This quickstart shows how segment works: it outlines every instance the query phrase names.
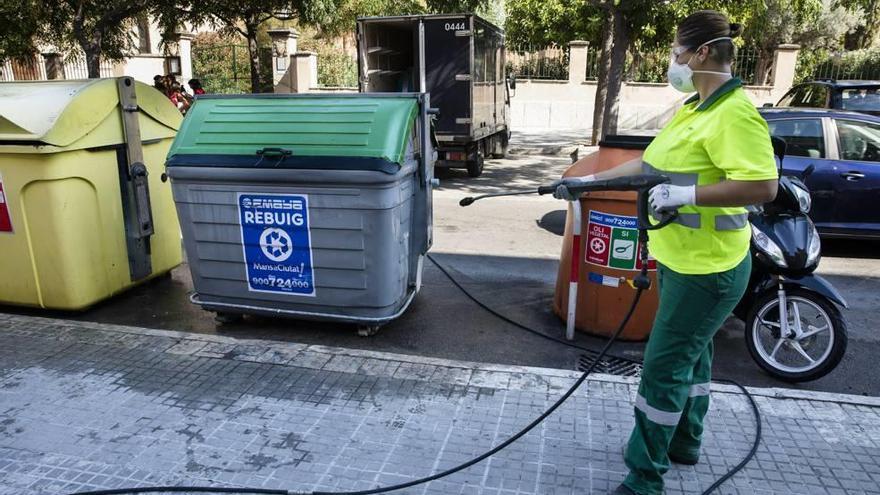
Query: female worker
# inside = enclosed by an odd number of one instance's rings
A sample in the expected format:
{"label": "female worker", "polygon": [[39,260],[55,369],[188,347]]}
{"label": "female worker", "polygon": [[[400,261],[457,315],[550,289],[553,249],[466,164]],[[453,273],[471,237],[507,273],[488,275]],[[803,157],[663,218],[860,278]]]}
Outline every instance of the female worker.
{"label": "female worker", "polygon": [[694,465],[699,459],[703,420],[708,408],[714,335],[744,293],[750,273],[750,231],[744,206],[768,202],[776,196],[777,174],[768,127],[742,89],[740,80],[731,76],[731,64],[734,53],[732,39],[740,34],[741,28],[716,11],[699,11],[688,16],[678,27],[668,72],[669,83],[684,94],[696,91],[646,149],[642,158],[594,176],[562,180],[554,196],[563,199],[574,200],[567,185],[645,172],[670,176],[671,184],[658,185],[648,193],[653,210],[679,209],[678,220],[667,227],[650,233],[650,252],[658,262],[659,307],[644,355],[644,366],[635,406],[635,426],[623,455],[630,474],[613,493],[648,495],[663,493],[663,476],[671,462]]}

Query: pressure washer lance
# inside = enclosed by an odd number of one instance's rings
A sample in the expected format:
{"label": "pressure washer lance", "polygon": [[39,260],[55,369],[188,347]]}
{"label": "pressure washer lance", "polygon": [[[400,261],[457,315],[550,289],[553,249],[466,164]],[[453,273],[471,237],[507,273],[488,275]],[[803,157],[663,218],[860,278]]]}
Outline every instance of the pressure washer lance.
{"label": "pressure washer lance", "polygon": [[[677,217],[677,211],[662,216],[657,224],[652,224],[649,219],[648,191],[656,185],[668,183],[670,179],[666,176],[650,174],[642,174],[605,180],[601,180],[570,186],[569,190],[578,198],[582,193],[604,191],[636,191],[638,195],[638,229],[642,260],[642,272],[632,280],[636,289],[643,285],[647,288],[649,284],[647,273],[647,231],[665,227]],[[572,238],[565,336],[568,341],[574,340],[578,287],[580,275],[580,257],[582,221],[581,201],[571,201],[572,217]],[[505,196],[532,194],[545,195],[555,193],[555,186],[541,186],[536,189],[501,192],[472,197],[465,197],[459,202],[460,206],[468,206],[481,199]]]}
{"label": "pressure washer lance", "polygon": [[[651,283],[648,273],[647,231],[662,228],[676,219],[678,212],[664,213],[655,225],[649,220],[648,191],[656,185],[669,182],[667,177],[647,174],[586,183],[568,188],[576,197],[586,192],[603,191],[637,191],[638,228],[641,247],[639,254],[642,265],[640,272],[633,280],[636,293],[628,310],[618,327],[602,348],[590,365],[567,391],[539,416],[518,432],[484,453],[465,462],[440,472],[399,484],[354,491],[327,492],[323,491],[303,492],[280,489],[226,487],[184,486],[167,486],[124,488],[79,492],[73,495],[119,495],[137,493],[179,492],[222,493],[254,493],[280,495],[372,495],[396,491],[419,485],[443,478],[468,468],[498,453],[528,433],[558,409],[580,386],[601,362],[628,323],[640,300],[642,293],[650,287]],[[756,440],[749,454],[736,466],[710,486],[702,495],[707,495],[740,470],[755,455],[760,437],[760,421],[757,405],[744,387],[740,386],[749,399],[756,415]],[[478,196],[463,199],[460,204],[465,207],[480,199],[515,194],[552,194],[556,187],[543,186],[534,190]],[[580,237],[580,200],[571,201],[574,218],[573,226],[578,237],[573,238],[574,246],[579,247]],[[575,305],[570,293],[569,307],[570,323],[574,320],[573,309]],[[573,248],[573,271],[580,255]]]}

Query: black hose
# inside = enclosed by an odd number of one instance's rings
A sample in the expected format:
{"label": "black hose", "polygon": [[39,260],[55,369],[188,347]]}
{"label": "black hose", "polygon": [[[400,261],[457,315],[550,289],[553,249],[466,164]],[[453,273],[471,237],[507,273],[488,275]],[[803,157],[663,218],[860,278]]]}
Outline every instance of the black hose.
{"label": "black hose", "polygon": [[213,493],[257,494],[282,495],[291,495],[295,493],[281,489],[246,488],[234,487],[174,486],[159,486],[157,487],[148,487],[126,488],[98,490],[92,491],[78,492],[72,495],[119,495],[143,493],[178,492]]}
{"label": "black hose", "polygon": [[604,346],[597,357],[570,388],[554,403],[538,417],[525,427],[509,438],[495,447],[475,458],[439,473],[396,485],[358,491],[338,492],[312,492],[312,495],[371,495],[399,490],[418,485],[451,475],[474,465],[490,457],[508,446],[529,432],[542,422],[567,400],[579,387],[598,364],[608,351],[629,321],[642,295],[643,290],[638,288],[628,311],[618,328]]}
{"label": "black hose", "polygon": [[[290,495],[372,495],[395,491],[430,482],[453,474],[468,468],[492,456],[510,445],[539,425],[566,401],[579,388],[605,356],[624,329],[635,311],[644,289],[638,288],[628,311],[618,327],[599,352],[588,368],[563,395],[538,417],[522,429],[501,443],[477,457],[441,472],[403,483],[370,489],[356,491],[336,492],[297,492],[282,490],[237,488],[185,487],[168,486],[102,490],[76,493],[72,495],[121,495],[133,493],[185,492]],[[755,455],[760,442],[762,429],[760,411],[753,397],[744,386],[732,380],[715,380],[731,383],[740,388],[751,404],[756,422],[755,440],[750,451],[740,463],[712,484],[702,495],[708,495],[742,469]],[[482,308],[506,322],[537,335],[569,346],[592,352],[591,350],[548,335],[525,326],[497,312],[475,297],[456,280],[432,256],[428,255],[429,259],[470,299]]]}
{"label": "black hose", "polygon": [[[465,296],[481,308],[501,320],[527,332],[562,345],[588,352],[592,354],[596,353],[596,351],[587,347],[576,344],[561,338],[555,337],[534,329],[516,321],[505,315],[495,310],[477,298],[447,271],[432,255],[428,254],[427,257]],[[641,364],[640,361],[615,355],[609,355],[609,357],[634,364]]]}
{"label": "black hose", "polygon": [[[756,453],[762,437],[762,421],[760,411],[754,398],[744,385],[730,379],[715,379],[714,382],[729,383],[738,387],[750,402],[755,420],[755,436],[751,449],[742,461],[724,475],[716,480],[711,486],[700,495],[708,495],[741,470],[752,460]],[[538,336],[572,347],[592,352],[592,350],[546,334],[533,329],[513,320],[491,308],[476,297],[459,282],[437,261],[430,254],[426,257],[460,290],[471,300],[483,309],[504,321]],[[601,352],[595,359],[585,374],[589,374],[605,354],[607,349],[620,333],[620,329],[618,329]],[[638,361],[615,356],[616,359],[626,360],[632,363],[642,364]],[[630,318],[632,307],[626,319]],[[575,388],[581,383],[576,383]],[[625,319],[623,325],[627,324]]]}
{"label": "black hose", "polygon": [[737,386],[748,399],[752,408],[755,421],[755,437],[751,448],[748,454],[737,465],[715,481],[711,486],[704,491],[701,495],[708,495],[741,470],[751,461],[756,454],[762,437],[762,420],[759,408],[753,396],[742,384],[730,379],[716,379],[715,382],[728,383]]}

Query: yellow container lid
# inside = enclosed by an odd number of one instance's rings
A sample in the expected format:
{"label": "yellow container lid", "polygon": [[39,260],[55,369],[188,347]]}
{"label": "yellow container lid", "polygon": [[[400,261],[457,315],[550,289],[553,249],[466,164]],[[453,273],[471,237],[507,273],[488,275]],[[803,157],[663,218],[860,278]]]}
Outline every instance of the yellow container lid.
{"label": "yellow container lid", "polygon": [[[118,144],[124,141],[121,118],[107,118],[120,111],[116,78],[106,79],[9,82],[0,83],[0,147],[6,152],[55,152]],[[182,122],[182,116],[167,97],[152,87],[136,81],[136,90],[138,105],[141,115],[141,137],[145,140],[173,137]]]}

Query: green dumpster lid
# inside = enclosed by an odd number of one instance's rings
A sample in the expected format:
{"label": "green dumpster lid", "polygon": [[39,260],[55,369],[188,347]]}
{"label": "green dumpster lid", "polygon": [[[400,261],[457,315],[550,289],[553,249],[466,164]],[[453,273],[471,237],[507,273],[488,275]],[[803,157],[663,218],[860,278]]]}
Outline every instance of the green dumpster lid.
{"label": "green dumpster lid", "polygon": [[254,157],[262,150],[280,149],[290,153],[291,161],[321,157],[350,158],[365,158],[402,165],[418,110],[417,96],[382,96],[361,94],[347,96],[329,95],[255,95],[198,97],[189,112],[169,152],[169,165],[191,161],[183,157],[204,157],[208,155],[237,155],[243,157]]}
{"label": "green dumpster lid", "polygon": [[[110,113],[118,108],[117,78],[106,79],[11,82],[0,83],[0,142],[37,143],[61,147],[70,146],[88,135],[89,141],[117,143],[122,139],[121,120],[114,126],[103,125]],[[165,96],[150,86],[137,81],[136,90],[139,109],[166,130],[158,133],[168,135],[178,128],[182,119],[181,115]],[[149,136],[149,130],[142,128],[142,139],[148,139],[160,136]]]}

